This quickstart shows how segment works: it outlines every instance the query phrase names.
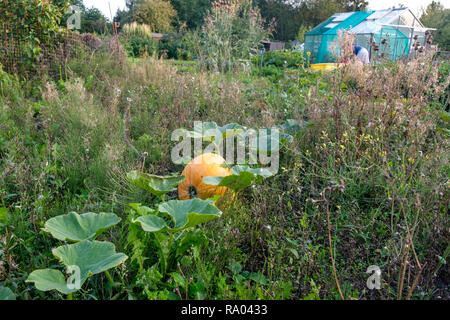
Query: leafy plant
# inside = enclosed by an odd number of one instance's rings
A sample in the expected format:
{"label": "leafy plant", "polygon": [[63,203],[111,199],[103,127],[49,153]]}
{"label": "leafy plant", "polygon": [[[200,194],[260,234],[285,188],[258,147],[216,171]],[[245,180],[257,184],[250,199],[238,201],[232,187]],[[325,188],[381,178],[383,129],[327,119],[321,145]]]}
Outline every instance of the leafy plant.
{"label": "leafy plant", "polygon": [[[180,200],[173,200],[160,204],[157,211],[154,211],[150,214],[144,215],[132,221],[140,224],[143,230],[154,234],[160,259],[158,263],[162,275],[166,275],[166,273],[173,269],[175,261],[176,263],[184,252],[189,249],[190,244],[187,240],[185,231],[200,224],[219,218],[222,213],[211,201],[207,201],[196,198],[196,199],[182,201]],[[180,251],[179,245],[183,244],[184,249]],[[143,212],[138,206],[137,211]]]}
{"label": "leafy plant", "polygon": [[47,221],[43,230],[50,233],[58,240],[75,242],[74,244],[62,245],[52,250],[53,255],[70,271],[75,271],[75,275],[79,279],[71,278],[68,280],[79,280],[78,287],[74,285],[71,287],[61,271],[54,269],[42,269],[33,271],[28,277],[26,281],[34,284],[38,290],[45,291],[56,290],[72,298],[72,293],[76,292],[86,281],[91,276],[104,272],[112,284],[113,282],[108,270],[117,266],[124,262],[128,257],[122,253],[116,253],[114,244],[110,242],[93,240],[101,233],[121,221],[115,214],[109,213],[88,213],[80,215],[73,212],[66,215],[56,217]]}
{"label": "leafy plant", "polygon": [[[157,208],[153,209],[139,204],[133,203],[129,204],[138,217],[133,218],[133,212],[128,220],[132,223],[129,227],[129,244],[133,246],[133,260],[137,261],[140,267],[140,279],[136,281],[138,285],[142,285],[150,298],[178,298],[168,291],[168,278],[174,283],[180,283],[180,276],[177,272],[177,267],[187,251],[192,248],[200,245],[206,241],[202,233],[194,227],[221,217],[222,213],[211,200],[202,200],[197,198],[183,201],[179,200],[172,200],[165,202],[163,196]],[[139,225],[145,233],[150,235],[151,246],[158,257],[156,261],[150,258],[142,258],[144,241],[142,235],[139,239],[139,232],[134,228],[134,224]],[[133,172],[128,175],[135,185],[154,194],[154,188],[148,187],[152,176]],[[174,186],[184,180],[184,177],[170,177],[171,179],[166,186],[164,191],[171,191]],[[144,269],[144,260],[153,261],[150,268]],[[162,182],[158,179],[154,180]]]}
{"label": "leafy plant", "polygon": [[55,238],[62,241],[78,242],[78,241],[94,239],[101,233],[120,222],[120,219],[115,214],[109,213],[102,213],[98,214],[94,213],[87,213],[80,215],[75,212],[68,213],[70,214],[58,216],[48,220],[45,224],[44,231],[50,233]]}
{"label": "leafy plant", "polygon": [[180,232],[184,231],[184,230],[220,217],[222,213],[209,201],[205,201],[197,198],[195,199],[182,201],[174,200],[160,204],[158,209],[160,213],[165,213],[171,217],[174,226],[172,227],[161,218],[155,215],[146,215],[135,220],[135,222],[139,222],[144,230],[144,231],[151,232],[166,231],[173,235]]}
{"label": "leafy plant", "polygon": [[220,186],[229,188],[236,193],[238,193],[247,188],[255,184],[261,183],[263,179],[270,177],[274,175],[270,170],[263,168],[251,168],[247,166],[238,165],[231,168],[231,175],[224,177],[217,177],[209,176],[202,179],[207,184],[216,186]]}
{"label": "leafy plant", "polygon": [[253,58],[254,66],[261,66],[265,67],[270,66],[274,66],[278,68],[298,68],[305,64],[305,60],[304,53],[300,51],[288,50],[276,50],[267,52],[263,55],[262,64],[261,61],[261,56],[256,54]]}
{"label": "leafy plant", "polygon": [[128,179],[135,185],[139,188],[147,191],[151,194],[157,197],[162,201],[164,201],[164,195],[177,189],[175,187],[185,180],[185,176],[160,176],[137,172],[138,171],[132,171],[127,174]]}

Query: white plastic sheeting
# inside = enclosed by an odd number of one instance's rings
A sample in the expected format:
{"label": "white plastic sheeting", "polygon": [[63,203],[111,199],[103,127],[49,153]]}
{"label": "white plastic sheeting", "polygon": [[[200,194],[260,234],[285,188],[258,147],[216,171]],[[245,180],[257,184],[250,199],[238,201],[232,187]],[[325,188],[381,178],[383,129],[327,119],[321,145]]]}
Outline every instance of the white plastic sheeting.
{"label": "white plastic sheeting", "polygon": [[413,27],[418,29],[423,28],[422,23],[414,17],[414,16],[408,8],[403,8],[399,9],[393,9],[377,10],[364,21],[350,30],[355,34],[371,34],[380,32],[384,25],[389,24],[400,25],[404,25],[409,27]]}

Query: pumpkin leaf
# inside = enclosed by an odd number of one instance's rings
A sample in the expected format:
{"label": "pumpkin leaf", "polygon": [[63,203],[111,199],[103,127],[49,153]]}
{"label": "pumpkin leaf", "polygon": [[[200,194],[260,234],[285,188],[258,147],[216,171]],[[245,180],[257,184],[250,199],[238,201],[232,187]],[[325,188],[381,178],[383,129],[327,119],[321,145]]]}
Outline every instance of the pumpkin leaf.
{"label": "pumpkin leaf", "polygon": [[164,220],[158,216],[152,215],[143,216],[136,219],[133,221],[140,223],[144,231],[150,232],[167,231],[171,233],[177,233],[184,230],[220,217],[222,213],[217,207],[215,207],[211,201],[203,200],[196,198],[195,199],[182,201],[178,200],[172,200],[159,205],[159,211],[168,214],[172,219],[174,223],[174,227],[172,228],[166,224]]}
{"label": "pumpkin leaf", "polygon": [[183,176],[162,176],[152,175],[135,171],[132,171],[127,174],[128,179],[139,188],[143,189],[160,198],[165,194],[174,191],[176,186],[180,184],[186,178]]}
{"label": "pumpkin leaf", "polygon": [[64,245],[52,250],[53,255],[59,259],[66,267],[73,266],[77,266],[80,270],[80,281],[81,285],[85,282],[88,277],[100,273],[117,266],[124,262],[128,257],[122,253],[116,253],[114,244],[110,242],[103,242],[97,241],[85,240],[74,244]]}
{"label": "pumpkin leaf", "polygon": [[84,240],[93,239],[101,233],[120,222],[120,219],[114,213],[85,213],[80,215],[74,212],[72,212],[66,215],[61,215],[50,219],[46,221],[44,231],[52,234],[52,236],[58,240],[76,242]]}
{"label": "pumpkin leaf", "polygon": [[236,136],[240,133],[245,131],[245,128],[242,126],[238,124],[234,123],[230,123],[220,128],[220,130],[224,139],[227,138]]}
{"label": "pumpkin leaf", "polygon": [[195,125],[193,131],[187,131],[186,134],[188,138],[198,139],[202,139],[203,141],[207,141],[211,142],[216,139],[220,139],[220,140],[238,135],[240,133],[245,131],[244,127],[240,125],[235,123],[231,123],[220,127],[214,122],[203,122],[199,125]]}
{"label": "pumpkin leaf", "polygon": [[186,131],[187,137],[195,139],[201,139],[205,141],[212,141],[220,135],[221,135],[221,132],[219,126],[214,122],[201,122],[200,124],[196,124],[193,131]]}
{"label": "pumpkin leaf", "polygon": [[255,175],[249,172],[243,172],[238,175],[232,175],[225,177],[219,177],[209,176],[202,179],[205,184],[217,186],[224,186],[231,189],[237,193],[245,189],[253,184],[254,179]]}
{"label": "pumpkin leaf", "polygon": [[50,269],[42,269],[40,270],[36,270],[31,273],[26,281],[28,283],[30,282],[34,284],[37,289],[41,291],[45,291],[56,290],[63,294],[67,295],[78,290],[76,289],[68,289],[67,282],[62,272],[58,270]]}
{"label": "pumpkin leaf", "polygon": [[144,216],[149,215],[153,215],[157,213],[158,212],[146,206],[142,206],[141,204],[137,203],[130,203],[129,206],[135,210],[139,215]]}
{"label": "pumpkin leaf", "polygon": [[248,166],[240,165],[238,165],[231,168],[231,173],[235,175],[238,175],[244,172],[249,172],[253,174],[258,177],[264,178],[268,178],[274,175],[269,169],[263,168],[252,168]]}
{"label": "pumpkin leaf", "polygon": [[173,200],[159,205],[159,211],[167,214],[171,216],[175,224],[174,228],[169,230],[171,232],[178,232],[183,230],[220,217],[222,213],[211,201],[196,198],[194,199],[181,201],[179,200]]}
{"label": "pumpkin leaf", "polygon": [[155,215],[145,215],[147,216],[142,216],[134,220],[133,221],[133,222],[137,222],[141,224],[142,229],[147,232],[156,232],[161,231],[167,227],[166,223],[165,223],[164,219],[161,218]]}
{"label": "pumpkin leaf", "polygon": [[16,296],[14,294],[9,288],[5,287],[1,287],[0,290],[0,301],[9,300],[16,300]]}
{"label": "pumpkin leaf", "polygon": [[224,177],[216,177],[210,176],[203,178],[203,182],[209,185],[220,186],[226,187],[231,189],[237,193],[249,187],[254,184],[259,183],[264,179],[269,177],[274,174],[269,170],[264,168],[252,168],[245,166],[238,165],[231,168],[232,175]]}

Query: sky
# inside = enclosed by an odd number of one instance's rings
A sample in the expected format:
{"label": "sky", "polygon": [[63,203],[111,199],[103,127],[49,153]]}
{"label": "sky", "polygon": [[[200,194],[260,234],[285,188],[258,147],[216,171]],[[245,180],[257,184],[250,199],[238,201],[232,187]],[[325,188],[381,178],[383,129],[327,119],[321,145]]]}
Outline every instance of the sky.
{"label": "sky", "polygon": [[[407,7],[411,9],[415,14],[420,15],[423,9],[425,9],[433,0],[369,0],[369,7],[374,10],[385,9],[393,7],[393,6],[398,7],[398,4],[402,4]],[[446,8],[450,8],[450,0],[442,0],[440,1]]]}
{"label": "sky", "polygon": [[[111,13],[113,17],[114,17],[118,9],[124,9],[125,7],[125,0],[83,0],[84,3],[87,8],[94,7],[95,7],[101,10],[101,11],[107,18],[111,19]],[[110,5],[111,10],[110,12],[109,6]]]}
{"label": "sky", "polygon": [[[369,0],[369,7],[374,10],[390,8],[395,5],[396,6],[400,3],[411,9],[415,14],[419,15],[421,9],[425,7],[433,1],[431,0]],[[111,14],[109,8],[109,3],[110,5],[113,18],[118,9],[125,9],[125,0],[83,0],[85,5],[89,8],[93,6],[101,10],[106,17],[110,18]],[[441,0],[441,2],[446,8],[450,8],[450,0]]]}

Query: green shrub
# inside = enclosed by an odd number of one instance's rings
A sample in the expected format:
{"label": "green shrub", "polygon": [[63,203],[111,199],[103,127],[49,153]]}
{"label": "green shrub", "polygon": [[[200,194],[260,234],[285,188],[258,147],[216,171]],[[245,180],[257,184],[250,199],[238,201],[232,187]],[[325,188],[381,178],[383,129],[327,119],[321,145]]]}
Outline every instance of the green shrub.
{"label": "green shrub", "polygon": [[122,42],[127,52],[128,56],[135,58],[141,57],[145,55],[151,56],[158,51],[158,45],[157,41],[153,40],[152,32],[149,26],[145,24],[139,24],[134,22],[129,24],[124,25],[122,35]]}
{"label": "green shrub", "polygon": [[190,45],[185,41],[184,37],[177,34],[168,34],[162,39],[158,42],[159,50],[159,56],[164,55],[167,59],[188,60],[192,60],[192,53],[190,49]]}
{"label": "green shrub", "polygon": [[[274,66],[278,68],[297,68],[300,66],[304,65],[305,61],[304,53],[300,51],[282,50],[277,50],[273,51],[269,51],[263,55],[263,61],[262,66]],[[256,55],[253,59],[253,63],[257,66],[261,65],[261,55]]]}
{"label": "green shrub", "polygon": [[122,37],[121,40],[122,44],[123,44],[128,56],[135,58],[139,58],[145,56],[151,56],[156,53],[157,53],[158,49],[158,43],[150,37],[144,37],[137,35],[131,35],[126,37]]}

